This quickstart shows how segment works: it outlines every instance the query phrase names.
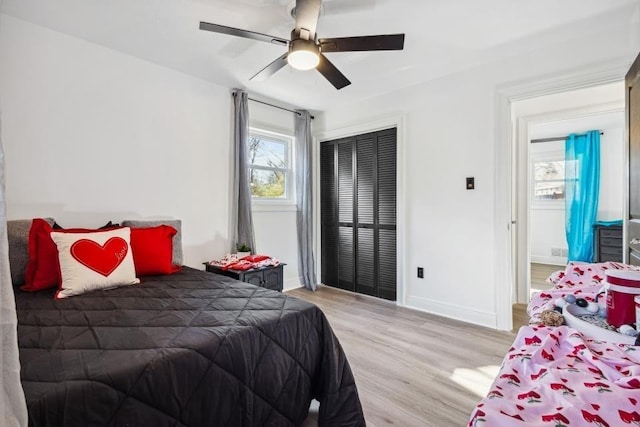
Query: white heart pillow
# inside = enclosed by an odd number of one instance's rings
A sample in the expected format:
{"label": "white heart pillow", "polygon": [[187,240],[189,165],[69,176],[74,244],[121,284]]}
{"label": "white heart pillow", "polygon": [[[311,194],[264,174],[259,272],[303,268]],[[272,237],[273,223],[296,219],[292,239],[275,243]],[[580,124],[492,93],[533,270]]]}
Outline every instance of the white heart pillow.
{"label": "white heart pillow", "polygon": [[81,294],[90,291],[140,283],[135,274],[135,268],[130,243],[130,228],[126,227],[112,230],[80,233],[51,232],[51,237],[57,246],[61,277],[61,285],[56,295],[57,299]]}

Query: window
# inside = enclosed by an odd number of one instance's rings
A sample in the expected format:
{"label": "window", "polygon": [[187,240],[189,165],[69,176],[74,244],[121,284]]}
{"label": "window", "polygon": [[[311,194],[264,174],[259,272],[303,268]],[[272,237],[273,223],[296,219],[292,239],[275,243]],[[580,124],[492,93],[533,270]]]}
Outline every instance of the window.
{"label": "window", "polygon": [[251,190],[254,201],[264,201],[293,203],[293,178],[291,165],[293,138],[290,136],[251,128],[248,143],[248,160],[250,183]]}
{"label": "window", "polygon": [[536,150],[531,152],[530,165],[530,171],[531,175],[530,188],[531,207],[541,209],[565,209],[566,179],[574,176],[575,161],[569,162],[565,161],[564,141],[555,147],[549,144],[536,144]]}
{"label": "window", "polygon": [[533,162],[533,200],[539,201],[550,200],[564,200],[565,196],[565,162],[563,158],[562,160],[539,160]]}

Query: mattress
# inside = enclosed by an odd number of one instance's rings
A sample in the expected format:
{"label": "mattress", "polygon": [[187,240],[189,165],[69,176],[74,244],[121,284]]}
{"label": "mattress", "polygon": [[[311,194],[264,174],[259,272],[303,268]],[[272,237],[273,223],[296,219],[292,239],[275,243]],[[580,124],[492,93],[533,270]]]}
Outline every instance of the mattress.
{"label": "mattress", "polygon": [[34,293],[17,292],[18,334],[22,383],[26,398],[31,426],[129,425],[134,426],[281,426],[298,425],[305,419],[312,397],[320,401],[319,425],[361,426],[365,423],[354,379],[346,357],[324,314],[314,305],[286,295],[211,273],[185,267],[177,274],[144,278],[140,285],[97,291],[61,300],[53,300],[53,290]]}

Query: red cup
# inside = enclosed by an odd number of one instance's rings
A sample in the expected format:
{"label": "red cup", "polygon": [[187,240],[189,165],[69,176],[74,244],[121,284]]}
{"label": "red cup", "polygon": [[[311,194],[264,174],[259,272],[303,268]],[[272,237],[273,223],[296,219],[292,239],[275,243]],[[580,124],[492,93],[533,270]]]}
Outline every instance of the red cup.
{"label": "red cup", "polygon": [[606,282],[607,294],[606,298],[607,310],[607,321],[611,326],[618,327],[625,324],[632,324],[636,323],[636,305],[634,301],[635,296],[640,294],[640,271],[612,270],[606,271]]}

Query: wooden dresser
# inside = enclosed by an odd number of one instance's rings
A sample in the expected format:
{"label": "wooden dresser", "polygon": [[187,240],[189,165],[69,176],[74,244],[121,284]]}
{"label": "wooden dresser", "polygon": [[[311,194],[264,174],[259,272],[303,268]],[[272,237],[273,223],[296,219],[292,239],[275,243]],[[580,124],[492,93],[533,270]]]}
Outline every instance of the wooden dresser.
{"label": "wooden dresser", "polygon": [[622,262],[623,256],[622,226],[614,226],[594,225],[594,262],[604,262],[609,261]]}
{"label": "wooden dresser", "polygon": [[244,271],[227,269],[226,270],[208,263],[204,263],[206,271],[231,277],[235,279],[262,287],[282,292],[283,288],[283,268],[286,264],[280,264],[276,266],[268,266]]}

